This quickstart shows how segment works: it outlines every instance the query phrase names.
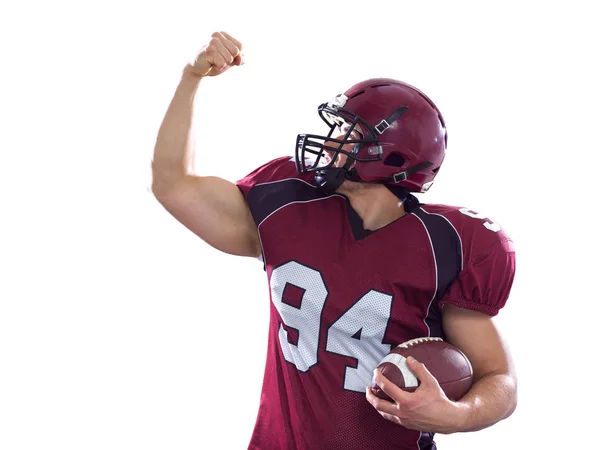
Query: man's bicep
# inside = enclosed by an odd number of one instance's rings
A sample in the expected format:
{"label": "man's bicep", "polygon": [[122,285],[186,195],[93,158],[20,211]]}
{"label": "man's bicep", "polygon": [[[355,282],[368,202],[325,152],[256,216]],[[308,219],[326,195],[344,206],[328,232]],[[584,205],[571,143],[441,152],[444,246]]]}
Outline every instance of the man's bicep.
{"label": "man's bicep", "polygon": [[472,363],[475,381],[487,374],[509,374],[514,376],[514,369],[509,349],[496,326],[493,318],[486,314],[481,312],[461,308],[448,304],[443,307],[443,327],[446,340],[464,352]]}
{"label": "man's bicep", "polygon": [[243,194],[235,184],[217,177],[207,177],[187,176],[184,180],[167,192],[156,194],[157,198],[164,208],[180,222],[211,246],[221,251],[236,255],[258,257],[261,253],[257,228]]}
{"label": "man's bicep", "polygon": [[475,379],[490,373],[514,373],[508,347],[501,337],[493,318],[504,305],[509,297],[515,274],[515,256],[511,241],[499,240],[493,245],[470,260],[450,286],[438,304],[442,307],[443,327],[446,339],[464,352],[472,363]]}

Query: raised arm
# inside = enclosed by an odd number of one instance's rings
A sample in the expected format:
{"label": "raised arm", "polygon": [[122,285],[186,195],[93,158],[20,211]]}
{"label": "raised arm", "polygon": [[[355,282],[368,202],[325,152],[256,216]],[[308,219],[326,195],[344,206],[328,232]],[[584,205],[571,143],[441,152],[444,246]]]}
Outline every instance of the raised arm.
{"label": "raised arm", "polygon": [[152,165],[153,174],[152,191],[163,207],[185,226],[214,248],[234,255],[258,257],[261,251],[257,228],[253,220],[246,202],[241,192],[233,183],[217,177],[209,176],[198,176],[193,173],[192,162],[194,158],[193,119],[196,93],[203,77],[220,75],[233,66],[243,64],[242,47],[241,43],[223,31],[213,34],[210,43],[201,50],[193,63],[186,66],[179,84],[161,125],[157,138]]}

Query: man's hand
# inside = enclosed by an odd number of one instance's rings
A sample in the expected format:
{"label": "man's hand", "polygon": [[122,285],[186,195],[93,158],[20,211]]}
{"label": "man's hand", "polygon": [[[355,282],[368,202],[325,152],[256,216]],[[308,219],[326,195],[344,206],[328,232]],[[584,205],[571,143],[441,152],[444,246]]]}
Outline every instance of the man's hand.
{"label": "man's hand", "polygon": [[196,57],[193,63],[186,65],[185,72],[191,73],[199,77],[212,76],[216,76],[223,73],[233,66],[238,66],[244,64],[244,59],[242,53],[242,44],[236,39],[225,32],[216,32],[212,34],[212,38],[208,45],[204,46]]}
{"label": "man's hand", "polygon": [[366,391],[366,397],[369,402],[384,418],[407,428],[422,431],[449,434],[460,430],[461,422],[465,420],[466,408],[448,399],[436,380],[424,365],[409,357],[407,363],[411,371],[416,375],[420,382],[419,387],[412,393],[404,391],[392,383],[377,370],[374,373],[373,381],[395,402],[387,401],[379,398],[373,394],[369,386]]}

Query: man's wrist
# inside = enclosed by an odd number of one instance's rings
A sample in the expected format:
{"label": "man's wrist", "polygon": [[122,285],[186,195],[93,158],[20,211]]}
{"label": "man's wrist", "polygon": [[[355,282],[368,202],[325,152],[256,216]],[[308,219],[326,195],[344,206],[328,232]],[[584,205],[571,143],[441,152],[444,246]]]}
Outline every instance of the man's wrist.
{"label": "man's wrist", "polygon": [[184,68],[182,73],[182,77],[185,77],[191,80],[197,80],[197,81],[201,80],[204,76],[198,73],[196,68],[194,68],[191,64],[187,64]]}

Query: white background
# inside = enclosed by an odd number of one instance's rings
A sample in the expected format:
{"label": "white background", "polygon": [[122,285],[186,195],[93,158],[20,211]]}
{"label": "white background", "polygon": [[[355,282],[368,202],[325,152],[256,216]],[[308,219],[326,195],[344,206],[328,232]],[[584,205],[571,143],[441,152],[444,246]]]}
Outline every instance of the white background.
{"label": "white background", "polygon": [[594,340],[598,326],[597,198],[598,156],[598,30],[590,2],[433,2],[399,1],[331,2],[182,1],[138,2],[125,0],[94,2],[6,2],[0,11],[0,198],[0,449],[246,449],[255,422],[264,366],[268,320],[268,288],[260,262],[232,257],[211,249],[164,211],[149,192],[151,156],[158,128],[185,63],[216,31],[225,30],[244,42],[247,65],[202,83],[198,92],[197,137],[197,172],[234,181],[273,157],[292,154],[297,133],[324,131],[315,107],[362,79],[381,76],[401,79],[419,87],[435,101],[447,119],[450,149],[435,186],[421,200],[467,206],[493,218],[515,239],[519,269],[510,300],[497,319],[513,351],[520,382],[520,406],[511,418],[481,432],[437,437],[441,449],[573,448],[593,440],[597,401]]}

